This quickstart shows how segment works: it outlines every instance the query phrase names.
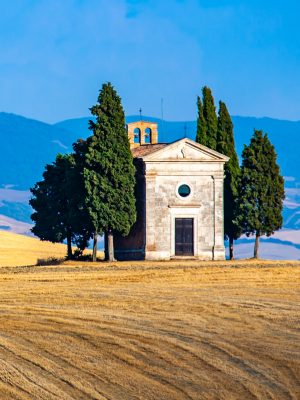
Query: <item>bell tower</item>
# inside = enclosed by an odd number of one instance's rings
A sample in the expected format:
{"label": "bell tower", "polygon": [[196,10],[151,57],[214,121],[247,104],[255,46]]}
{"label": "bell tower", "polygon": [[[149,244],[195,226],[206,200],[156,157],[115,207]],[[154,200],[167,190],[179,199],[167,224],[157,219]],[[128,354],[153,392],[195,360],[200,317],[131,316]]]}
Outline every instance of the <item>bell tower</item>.
{"label": "bell tower", "polygon": [[140,121],[129,123],[127,125],[127,130],[130,144],[130,148],[138,147],[143,145],[158,144],[158,130],[157,128],[158,124],[152,122],[140,120]]}

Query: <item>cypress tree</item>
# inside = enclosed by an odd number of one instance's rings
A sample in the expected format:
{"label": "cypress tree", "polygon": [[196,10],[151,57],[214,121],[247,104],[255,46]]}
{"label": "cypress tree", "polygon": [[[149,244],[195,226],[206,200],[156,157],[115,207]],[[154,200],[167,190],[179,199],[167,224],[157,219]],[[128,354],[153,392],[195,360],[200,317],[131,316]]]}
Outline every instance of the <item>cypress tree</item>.
{"label": "cypress tree", "polygon": [[205,121],[206,133],[206,141],[205,145],[211,149],[216,150],[217,142],[217,130],[218,124],[216,112],[214,103],[214,99],[212,95],[211,89],[206,86],[204,86],[202,90],[203,98],[203,116]]}
{"label": "cypress tree", "polygon": [[203,105],[200,97],[198,95],[197,100],[198,115],[197,122],[197,127],[196,142],[198,142],[200,144],[206,145],[206,123],[204,118],[203,109]]}
{"label": "cypress tree", "polygon": [[[86,203],[94,228],[94,238],[99,234],[104,234],[108,239],[108,258],[111,262],[114,258],[113,235],[115,231],[125,236],[129,233],[131,227],[136,220],[136,213],[134,189],[135,185],[135,170],[125,125],[125,117],[120,98],[111,84],[107,83],[103,85],[98,97],[98,103],[89,109],[96,118],[96,122],[90,121],[90,128],[93,132],[92,136],[88,138],[84,172],[84,176],[86,191]],[[96,250],[94,245],[93,260],[96,260]]]}
{"label": "cypress tree", "polygon": [[236,224],[234,222],[238,214],[238,205],[240,170],[238,159],[235,149],[233,130],[233,124],[225,103],[221,101],[219,103],[217,140],[217,151],[231,158],[225,163],[224,170],[225,177],[224,182],[224,230],[225,238],[229,240],[230,259],[234,259],[233,248],[234,242],[241,234],[241,228]]}
{"label": "cypress tree", "polygon": [[267,135],[261,131],[255,130],[249,146],[245,146],[242,155],[241,181],[239,205],[239,214],[237,221],[241,226],[244,232],[248,236],[255,233],[254,259],[258,257],[259,249],[259,240],[262,235],[269,236],[282,227],[283,220],[282,216],[283,202],[285,197],[284,190],[284,181],[277,163],[277,158],[275,150]]}

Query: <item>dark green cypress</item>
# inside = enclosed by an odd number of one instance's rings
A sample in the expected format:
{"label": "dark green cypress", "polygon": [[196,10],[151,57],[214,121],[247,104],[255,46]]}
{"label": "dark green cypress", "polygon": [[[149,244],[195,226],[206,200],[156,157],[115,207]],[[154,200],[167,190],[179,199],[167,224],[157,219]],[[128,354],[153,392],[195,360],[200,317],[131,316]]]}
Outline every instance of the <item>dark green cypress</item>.
{"label": "dark green cypress", "polygon": [[238,212],[239,185],[240,177],[240,167],[235,147],[233,129],[233,124],[225,103],[221,101],[219,103],[217,140],[217,151],[231,158],[225,163],[224,170],[225,177],[224,182],[224,230],[225,238],[229,240],[229,249],[230,259],[234,259],[233,248],[234,242],[241,234],[241,228],[233,222],[237,218]]}
{"label": "dark green cypress", "polygon": [[[106,82],[100,91],[97,104],[91,108],[91,112],[96,118],[96,122],[90,121],[90,128],[94,134],[87,140],[87,149],[85,161],[84,176],[87,195],[86,200],[87,207],[95,230],[94,236],[105,233],[108,238],[108,260],[114,260],[113,239],[113,233],[117,232],[125,236],[129,233],[131,227],[136,220],[136,213],[134,189],[135,185],[135,170],[125,125],[125,117],[120,98],[111,84]],[[96,255],[94,247],[93,257],[95,261]]]}
{"label": "dark green cypress", "polygon": [[198,115],[197,120],[197,127],[196,142],[198,142],[200,144],[206,145],[206,123],[204,118],[203,109],[203,105],[200,97],[198,95],[197,100]]}
{"label": "dark green cypress", "polygon": [[204,86],[202,90],[203,98],[203,116],[205,121],[206,133],[206,141],[205,145],[211,149],[216,150],[217,144],[217,128],[218,124],[216,112],[214,103],[214,99],[212,95],[211,89],[206,86]]}
{"label": "dark green cypress", "polygon": [[236,221],[241,225],[244,233],[248,236],[254,234],[256,237],[254,251],[254,258],[258,258],[259,240],[262,235],[269,236],[282,227],[283,220],[282,216],[283,202],[285,197],[284,190],[284,181],[277,163],[277,156],[274,147],[271,143],[267,135],[261,131],[255,130],[249,146],[245,146],[242,155],[241,181],[239,205],[239,216]]}

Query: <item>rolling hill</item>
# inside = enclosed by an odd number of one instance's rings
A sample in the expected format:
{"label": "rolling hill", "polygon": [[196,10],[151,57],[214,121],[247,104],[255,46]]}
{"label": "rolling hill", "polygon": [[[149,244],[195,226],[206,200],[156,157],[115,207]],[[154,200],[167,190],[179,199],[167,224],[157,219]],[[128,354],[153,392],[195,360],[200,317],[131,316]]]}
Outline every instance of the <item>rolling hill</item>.
{"label": "rolling hill", "polygon": [[9,232],[0,231],[0,267],[7,266],[14,266],[34,265],[40,260],[46,260],[50,258],[55,259],[63,259],[66,255],[66,245],[58,243],[54,244],[46,241],[41,241],[35,238]]}
{"label": "rolling hill", "polygon": [[[300,121],[290,121],[267,118],[245,117],[233,116],[232,119],[234,125],[235,141],[238,154],[241,155],[244,144],[248,144],[254,129],[260,129],[267,132],[272,143],[273,143],[278,154],[278,161],[282,171],[283,175],[293,178],[300,184],[300,175],[298,151],[295,147],[295,143],[298,143],[300,134]],[[162,121],[161,119],[145,116],[144,120],[158,123],[159,141],[168,143],[183,138],[186,131],[186,136],[194,140],[196,133],[196,121]],[[88,128],[88,124],[89,118],[77,118],[63,121],[55,124],[54,126],[72,134],[77,133],[78,137],[86,137],[90,134]],[[127,122],[137,121],[140,117],[135,115],[126,117]],[[289,186],[292,181],[288,179]]]}
{"label": "rolling hill", "polygon": [[[89,135],[88,124],[89,117],[65,120],[52,125],[13,114],[0,113],[0,129],[1,147],[0,170],[0,215],[2,219],[0,226],[0,230],[13,231],[27,234],[31,212],[28,202],[30,195],[29,188],[33,186],[35,182],[41,179],[45,164],[53,161],[57,153],[63,153],[72,151],[72,143],[78,138],[85,138]],[[284,227],[289,232],[289,237],[293,236],[293,232],[300,228],[300,173],[297,144],[300,136],[300,121],[287,121],[268,118],[261,118],[233,116],[235,138],[238,154],[241,155],[244,144],[249,143],[254,128],[263,130],[267,132],[278,153],[278,160],[282,173],[285,177],[286,197],[284,211]],[[194,140],[196,129],[196,121],[164,121],[148,116],[143,119],[157,122],[159,126],[159,142],[171,142],[186,136]],[[138,120],[139,116],[127,116],[127,123]],[[290,240],[289,246],[298,243]],[[288,244],[279,242],[285,246]]]}
{"label": "rolling hill", "polygon": [[19,190],[28,190],[35,182],[41,178],[45,163],[50,163],[55,157],[58,152],[62,152],[71,151],[71,146],[76,137],[76,133],[74,134],[55,126],[13,114],[4,113],[0,113],[0,129],[1,147],[0,170],[0,186],[12,188]]}
{"label": "rolling hill", "polygon": [[[0,170],[0,187],[13,188],[17,190],[26,190],[41,178],[45,163],[52,162],[58,152],[64,153],[72,150],[72,143],[78,138],[86,138],[90,133],[88,129],[88,117],[62,121],[52,125],[13,114],[0,113],[0,129],[1,147]],[[240,155],[244,144],[249,142],[254,128],[261,129],[267,132],[278,153],[278,159],[283,175],[289,178],[286,181],[287,187],[296,188],[300,185],[300,173],[298,157],[298,149],[294,143],[298,143],[300,132],[300,121],[286,121],[267,118],[241,117],[233,116],[237,151]],[[165,121],[150,117],[144,117],[144,119],[157,122],[159,126],[159,142],[170,142],[182,138],[185,134],[185,125],[187,136],[194,140],[196,129],[196,121],[179,122]],[[136,121],[139,116],[127,116],[127,122]]]}

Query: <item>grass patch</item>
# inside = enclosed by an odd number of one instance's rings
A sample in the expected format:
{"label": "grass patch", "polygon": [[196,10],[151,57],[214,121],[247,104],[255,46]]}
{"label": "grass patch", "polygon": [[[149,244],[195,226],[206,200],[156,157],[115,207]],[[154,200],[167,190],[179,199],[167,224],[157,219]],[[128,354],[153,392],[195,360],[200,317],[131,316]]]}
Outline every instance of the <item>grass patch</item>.
{"label": "grass patch", "polygon": [[36,266],[46,266],[59,265],[63,264],[66,259],[65,258],[49,257],[47,258],[41,258],[37,260]]}

